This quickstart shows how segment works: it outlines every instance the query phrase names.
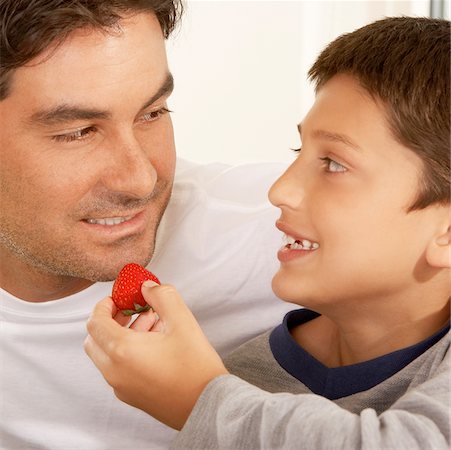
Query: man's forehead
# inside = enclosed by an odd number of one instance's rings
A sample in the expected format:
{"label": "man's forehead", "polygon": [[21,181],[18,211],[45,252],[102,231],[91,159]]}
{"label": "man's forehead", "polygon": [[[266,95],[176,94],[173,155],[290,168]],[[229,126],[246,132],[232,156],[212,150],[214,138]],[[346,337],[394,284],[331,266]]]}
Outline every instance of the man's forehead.
{"label": "man's forehead", "polygon": [[[113,116],[110,110],[77,103],[59,103],[54,105],[48,105],[42,108],[37,109],[32,112],[31,117],[27,119],[27,122],[38,125],[49,126],[61,123],[79,120],[93,120],[97,119],[102,120],[109,119]],[[174,85],[172,73],[168,73],[164,81],[155,92],[152,93],[141,105],[137,111],[141,111],[146,109],[163,97],[167,97],[172,93]]]}
{"label": "man's forehead", "polygon": [[163,35],[158,21],[147,14],[132,17],[122,24],[122,32],[118,35],[106,34],[102,32],[89,33],[85,30],[69,38],[58,47],[41,55],[40,59],[17,69],[12,76],[11,96],[15,98],[15,93],[35,101],[40,110],[45,105],[53,107],[63,104],[89,106],[113,103],[116,97],[125,101],[129,98],[134,100],[134,108],[138,108],[142,103],[147,102],[163,88],[163,94],[170,92],[172,88],[172,77],[169,73]]}
{"label": "man's forehead", "polygon": [[[164,39],[159,22],[154,14],[149,11],[125,16],[110,27],[97,27],[90,25],[83,26],[76,28],[66,35],[55,38],[48,47],[24,66],[33,66],[45,63],[52,59],[67,55],[73,57],[78,55],[81,61],[91,53],[99,49],[104,53],[109,50],[112,61],[120,56],[122,52],[128,45],[133,46],[138,53],[140,48],[155,50],[164,48]],[[126,52],[123,57],[131,57],[134,55]]]}
{"label": "man's forehead", "polygon": [[[147,33],[152,33],[155,40],[164,40],[162,33],[161,27],[154,13],[150,12],[141,12],[139,13],[129,14],[125,15],[115,23],[108,27],[103,27],[91,25],[85,25],[75,28],[66,35],[57,37],[37,56],[24,66],[31,66],[43,63],[60,51],[63,53],[67,52],[71,47],[77,47],[77,50],[83,50],[83,46],[89,48],[97,43],[99,48],[105,50],[104,41],[112,42],[131,33],[138,35],[138,39],[141,40],[139,34],[143,34],[143,38]],[[147,43],[150,36],[146,36]]]}

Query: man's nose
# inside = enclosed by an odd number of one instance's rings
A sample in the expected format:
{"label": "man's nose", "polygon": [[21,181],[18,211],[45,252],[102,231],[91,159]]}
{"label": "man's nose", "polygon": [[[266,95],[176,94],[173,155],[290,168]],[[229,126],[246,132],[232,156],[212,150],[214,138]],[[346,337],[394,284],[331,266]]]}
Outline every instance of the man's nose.
{"label": "man's nose", "polygon": [[112,145],[107,153],[109,160],[103,176],[102,183],[109,191],[122,193],[133,198],[144,198],[150,195],[153,191],[158,178],[156,170],[151,161],[151,149],[144,147],[135,137],[132,132],[121,136],[109,145]]}

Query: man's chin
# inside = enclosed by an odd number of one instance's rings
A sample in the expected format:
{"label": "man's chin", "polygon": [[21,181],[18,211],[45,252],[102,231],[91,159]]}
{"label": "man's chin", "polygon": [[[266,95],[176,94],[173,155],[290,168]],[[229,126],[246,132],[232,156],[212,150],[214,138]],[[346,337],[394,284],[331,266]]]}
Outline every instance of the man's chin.
{"label": "man's chin", "polygon": [[93,276],[90,281],[99,282],[106,282],[116,280],[117,276],[121,270],[126,264],[133,263],[138,264],[144,267],[148,265],[151,259],[151,255],[147,258],[132,257],[123,259],[112,267],[110,268],[104,268],[103,270],[99,270],[97,273],[93,273]]}
{"label": "man's chin", "polygon": [[92,282],[106,282],[115,280],[119,272],[126,264],[133,263],[146,267],[150,262],[154,251],[149,251],[149,247],[153,247],[150,245],[146,248],[147,252],[142,251],[124,252],[119,253],[114,252],[108,253],[102,256],[98,255],[90,260],[83,263],[73,265],[74,269],[72,276],[88,280]]}

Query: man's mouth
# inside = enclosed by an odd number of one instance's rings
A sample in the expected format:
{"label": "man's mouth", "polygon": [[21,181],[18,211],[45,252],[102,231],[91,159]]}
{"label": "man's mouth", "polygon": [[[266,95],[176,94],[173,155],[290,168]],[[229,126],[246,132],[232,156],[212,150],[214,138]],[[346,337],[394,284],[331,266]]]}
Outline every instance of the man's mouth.
{"label": "man's mouth", "polygon": [[292,250],[300,250],[313,251],[318,249],[319,247],[319,243],[304,238],[302,239],[296,239],[286,234],[284,234],[285,249],[286,248]]}
{"label": "man's mouth", "polygon": [[87,222],[89,224],[103,225],[110,226],[118,225],[122,223],[126,222],[130,220],[135,216],[132,215],[130,216],[117,217],[99,218],[88,218],[83,221]]}

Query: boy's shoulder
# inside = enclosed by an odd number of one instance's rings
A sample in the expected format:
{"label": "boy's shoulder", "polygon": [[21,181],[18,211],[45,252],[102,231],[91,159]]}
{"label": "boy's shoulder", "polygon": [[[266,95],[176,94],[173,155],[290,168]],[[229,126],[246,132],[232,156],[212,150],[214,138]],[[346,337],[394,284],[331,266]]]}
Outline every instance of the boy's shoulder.
{"label": "boy's shoulder", "polygon": [[449,380],[451,367],[451,353],[450,348],[451,332],[449,331],[441,339],[414,360],[392,376],[370,389],[337,400],[336,403],[349,411],[357,413],[368,407],[375,409],[378,414],[392,407],[395,408],[399,402],[403,403],[406,394],[416,392],[418,397],[428,397],[443,398],[443,396],[449,396],[450,390]]}
{"label": "boy's shoulder", "polygon": [[283,369],[275,359],[270,347],[269,340],[272,330],[270,330],[241,345],[224,359],[224,363],[226,367],[231,373],[252,384],[268,392],[290,392],[295,394],[306,393],[310,392],[305,385]]}
{"label": "boy's shoulder", "polygon": [[[334,400],[337,404],[351,412],[359,413],[366,408],[373,408],[379,414],[388,409],[407,392],[413,389],[426,390],[432,395],[437,392],[443,394],[443,389],[449,389],[448,380],[451,367],[451,353],[450,349],[451,333],[449,330],[442,338],[423,353],[396,373],[370,389],[365,390]],[[306,385],[283,369],[274,356],[270,344],[270,337],[274,330],[270,330],[243,344],[225,358],[225,365],[231,373],[260,388],[269,392],[289,392],[295,394],[313,393]]]}

